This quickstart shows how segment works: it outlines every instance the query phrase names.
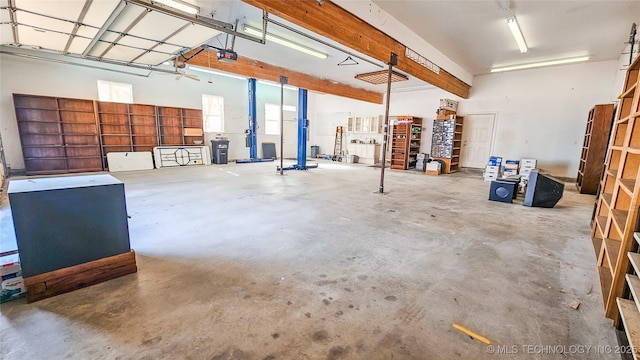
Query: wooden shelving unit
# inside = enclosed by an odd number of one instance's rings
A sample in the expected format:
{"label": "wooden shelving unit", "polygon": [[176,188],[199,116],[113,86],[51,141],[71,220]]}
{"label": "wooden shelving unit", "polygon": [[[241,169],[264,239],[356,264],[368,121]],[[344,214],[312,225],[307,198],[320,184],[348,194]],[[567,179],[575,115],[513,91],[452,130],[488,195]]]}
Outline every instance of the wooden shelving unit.
{"label": "wooden shelving unit", "polygon": [[617,323],[620,309],[626,312],[628,303],[622,302],[619,309],[617,298],[622,296],[627,270],[629,266],[629,257],[625,255],[630,251],[634,242],[634,234],[640,201],[640,129],[640,111],[639,107],[640,95],[638,88],[640,61],[640,56],[628,68],[624,85],[607,155],[606,168],[601,183],[600,195],[597,201],[596,210],[592,231],[592,240],[597,259],[598,270],[600,277],[605,315]]}
{"label": "wooden shelving unit", "polygon": [[133,151],[133,140],[129,112],[129,104],[108,102],[97,102],[97,112],[101,142],[101,152],[103,165],[106,170],[108,168],[107,159],[107,153],[112,152],[129,152]]}
{"label": "wooden shelving unit", "polygon": [[184,109],[183,107],[182,111],[183,137],[183,145],[197,145],[196,142],[204,143],[203,122],[202,111],[194,109]]}
{"label": "wooden shelving unit", "polygon": [[458,171],[459,169],[460,154],[462,142],[463,116],[452,115],[450,116],[439,116],[433,123],[431,155],[433,159],[441,160],[445,163],[445,167],[441,172],[446,174]]}
{"label": "wooden shelving unit", "polygon": [[31,175],[99,171],[103,170],[100,158],[100,147],[95,116],[94,102],[90,100],[73,99],[19,94],[13,94],[14,104],[24,159],[26,174]]}
{"label": "wooden shelving unit", "polygon": [[415,168],[417,159],[417,155],[420,151],[422,132],[422,118],[411,116],[397,116],[393,118],[393,130],[391,138],[391,169],[405,170]]}
{"label": "wooden shelving unit", "polygon": [[595,105],[589,112],[583,144],[576,184],[579,192],[585,194],[589,194],[596,195],[604,164],[605,156],[613,119],[614,111],[614,104],[602,104],[600,105]]}
{"label": "wooden shelving unit", "polygon": [[184,145],[183,130],[183,123],[182,112],[180,108],[168,107],[158,107],[158,120],[159,140],[159,144],[165,146],[177,146]]}
{"label": "wooden shelving unit", "polygon": [[129,104],[129,116],[131,127],[133,151],[153,151],[154,147],[158,146],[158,131],[156,111],[156,106],[152,105]]}
{"label": "wooden shelving unit", "polygon": [[27,174],[58,174],[62,173],[100,171],[107,169],[107,153],[116,152],[153,151],[154,147],[161,145],[173,146],[204,145],[202,110],[149,105],[106,102],[78,99],[70,99],[42,96],[14,94],[14,103],[19,126]]}

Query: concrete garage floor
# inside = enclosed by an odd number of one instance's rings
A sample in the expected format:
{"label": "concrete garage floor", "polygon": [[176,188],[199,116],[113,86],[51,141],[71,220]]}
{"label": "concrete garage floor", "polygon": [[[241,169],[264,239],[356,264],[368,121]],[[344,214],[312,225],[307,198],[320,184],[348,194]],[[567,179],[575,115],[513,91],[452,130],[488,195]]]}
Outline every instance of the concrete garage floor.
{"label": "concrete garage floor", "polygon": [[[566,184],[564,198],[555,209],[532,208],[488,201],[488,186],[476,172],[434,177],[408,171],[387,171],[385,195],[378,195],[379,168],[322,161],[319,169],[287,172],[284,177],[275,174],[275,163],[213,165],[205,167],[169,169],[113,174],[126,183],[131,245],[137,251],[138,273],[31,304],[22,299],[2,304],[0,352],[2,359],[258,359],[619,359],[617,354],[550,354],[521,347],[525,345],[567,346],[616,346],[615,333],[604,314],[589,227],[594,197],[578,194],[572,184]],[[507,345],[509,354],[490,354],[486,345],[452,328],[454,322],[488,338],[495,345]],[[10,233],[10,212],[6,200],[1,209],[2,233]],[[568,306],[574,299],[582,303],[577,311]]]}

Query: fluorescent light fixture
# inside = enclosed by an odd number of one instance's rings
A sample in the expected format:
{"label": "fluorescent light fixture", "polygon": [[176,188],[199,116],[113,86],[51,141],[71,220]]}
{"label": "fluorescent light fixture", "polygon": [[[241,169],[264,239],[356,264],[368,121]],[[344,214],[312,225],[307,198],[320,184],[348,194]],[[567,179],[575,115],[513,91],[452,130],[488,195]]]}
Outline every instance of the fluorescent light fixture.
{"label": "fluorescent light fixture", "polygon": [[198,66],[190,65],[189,64],[189,69],[192,70],[204,73],[212,74],[241,80],[246,80],[246,77],[241,76],[239,75],[235,75],[222,72],[214,71],[214,70]]}
{"label": "fluorescent light fixture", "polygon": [[[322,59],[327,59],[328,55],[319,51],[296,43],[290,40],[268,33],[266,35],[266,39],[278,44],[285,46],[290,48]],[[257,29],[245,24],[244,27],[244,32],[254,36],[262,38],[263,34],[261,30]]]}
{"label": "fluorescent light fixture", "polygon": [[173,8],[193,15],[199,13],[200,9],[196,6],[183,1],[177,0],[155,0],[153,1]]}
{"label": "fluorescent light fixture", "polygon": [[[280,88],[281,84],[273,82],[262,80],[257,80],[257,83],[269,86],[277,87]],[[293,90],[299,90],[297,89],[299,88],[288,85],[283,85],[284,89]]]}
{"label": "fluorescent light fixture", "polygon": [[589,60],[590,56],[583,56],[581,57],[571,58],[552,60],[526,64],[517,65],[493,68],[489,71],[492,73],[510,71],[514,70],[527,69],[541,67],[581,62]]}
{"label": "fluorescent light fixture", "polygon": [[521,53],[526,53],[528,50],[526,43],[519,26],[515,17],[511,17],[506,20],[508,21],[507,22],[508,26],[511,31],[514,38],[519,48]]}

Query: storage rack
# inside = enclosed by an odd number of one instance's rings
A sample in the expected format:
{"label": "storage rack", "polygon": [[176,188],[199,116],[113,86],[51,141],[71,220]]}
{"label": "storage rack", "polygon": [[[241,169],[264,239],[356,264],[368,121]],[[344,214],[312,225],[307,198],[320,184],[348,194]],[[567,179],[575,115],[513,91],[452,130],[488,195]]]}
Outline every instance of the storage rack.
{"label": "storage rack", "polygon": [[459,170],[459,163],[462,140],[462,135],[463,117],[455,115],[438,115],[433,124],[431,155],[433,159],[444,161],[445,165],[444,169],[442,169],[442,173],[448,174]]}
{"label": "storage rack", "polygon": [[94,104],[91,100],[74,99],[20,94],[13,94],[13,98],[25,165],[26,175],[71,173],[76,172],[102,171],[98,132],[96,124]]}
{"label": "storage rack", "polygon": [[576,180],[576,185],[580,193],[596,195],[600,178],[602,174],[608,140],[610,135],[614,111],[614,104],[602,104],[600,105],[595,105],[589,112],[585,133],[578,172]]}
{"label": "storage rack", "polygon": [[72,99],[32,95],[14,94],[14,105],[19,128],[27,175],[101,171],[108,168],[106,154],[112,152],[152,151],[154,147],[161,145],[177,146],[196,145],[202,144],[204,140],[202,110],[148,105],[107,102],[81,99]]}
{"label": "storage rack", "polygon": [[391,169],[406,170],[416,167],[417,155],[420,151],[422,132],[422,118],[411,116],[395,116],[393,119],[393,130],[391,138]]}
{"label": "storage rack", "polygon": [[640,56],[627,69],[622,95],[619,96],[620,101],[608,151],[605,171],[603,176],[592,229],[592,240],[597,260],[597,265],[601,286],[605,315],[617,323],[620,308],[623,318],[640,317],[636,308],[634,313],[622,302],[619,309],[617,299],[622,295],[629,262],[628,254],[634,241],[635,221],[640,203],[640,113],[638,104],[640,96],[638,89],[640,61]]}

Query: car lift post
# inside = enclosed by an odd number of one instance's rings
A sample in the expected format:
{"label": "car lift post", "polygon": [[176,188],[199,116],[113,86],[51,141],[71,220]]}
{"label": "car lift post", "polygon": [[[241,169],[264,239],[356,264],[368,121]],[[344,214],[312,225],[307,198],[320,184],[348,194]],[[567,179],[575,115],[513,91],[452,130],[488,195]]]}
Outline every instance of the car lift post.
{"label": "car lift post", "polygon": [[256,78],[248,78],[248,88],[249,116],[249,120],[248,139],[250,150],[250,159],[254,160],[258,158],[257,153],[257,122],[256,87]]}
{"label": "car lift post", "polygon": [[256,78],[248,78],[248,84],[249,126],[246,137],[246,146],[249,147],[250,157],[249,159],[242,159],[236,160],[236,163],[270,162],[274,159],[259,159],[257,153],[257,123]]}
{"label": "car lift post", "polygon": [[282,169],[285,170],[305,170],[318,167],[317,163],[313,165],[307,165],[307,140],[309,121],[307,118],[307,89],[298,88],[298,116],[297,121],[298,125],[297,160],[297,164]]}

